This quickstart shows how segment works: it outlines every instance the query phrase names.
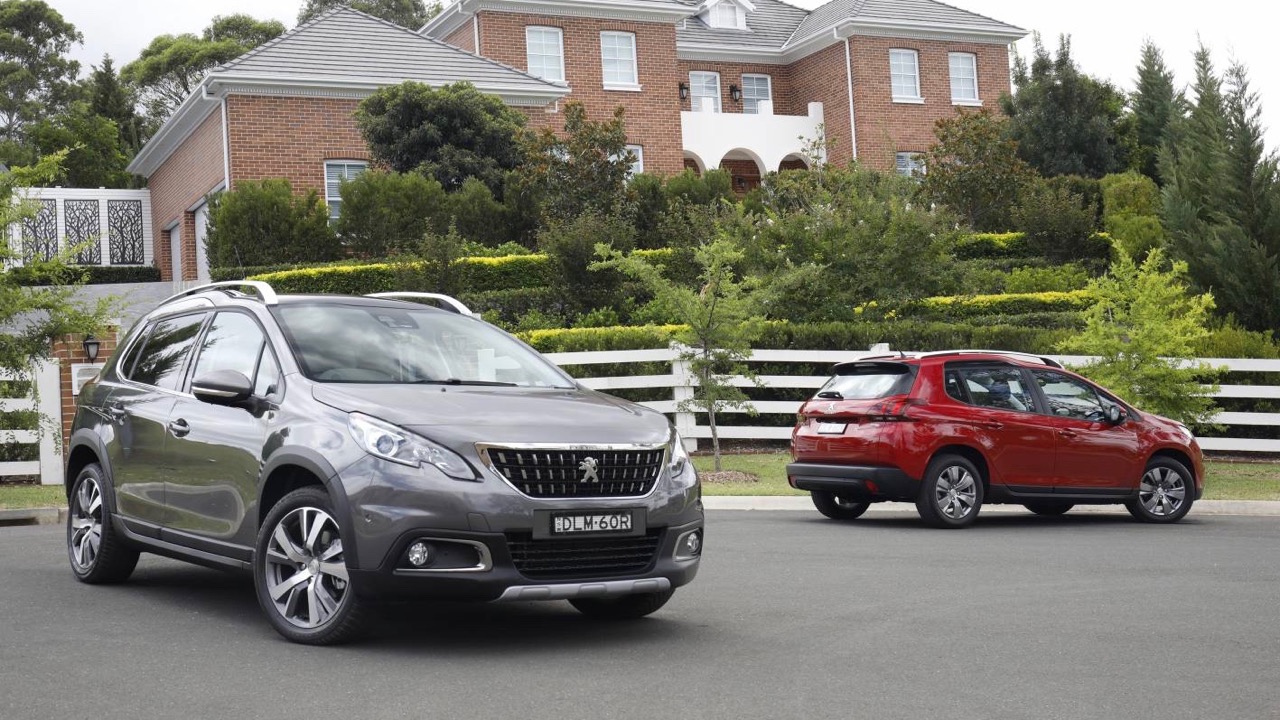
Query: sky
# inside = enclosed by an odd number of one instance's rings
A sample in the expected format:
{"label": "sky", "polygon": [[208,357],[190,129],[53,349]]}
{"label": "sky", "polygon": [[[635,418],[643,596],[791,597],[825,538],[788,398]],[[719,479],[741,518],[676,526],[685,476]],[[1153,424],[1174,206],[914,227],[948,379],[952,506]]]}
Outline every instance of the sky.
{"label": "sky", "polygon": [[[1269,149],[1280,147],[1280,63],[1276,63],[1274,20],[1280,18],[1280,11],[1255,0],[1219,0],[1209,3],[1168,0],[1157,2],[1126,0],[1075,0],[1066,4],[1041,0],[947,0],[951,4],[1041,34],[1051,49],[1056,49],[1059,34],[1071,35],[1073,56],[1084,72],[1109,80],[1125,90],[1133,88],[1142,40],[1150,37],[1162,51],[1180,87],[1191,84],[1194,52],[1199,42],[1210,48],[1219,69],[1236,59],[1250,69],[1252,85],[1262,100]],[[85,35],[85,42],[71,53],[87,69],[98,62],[108,52],[120,66],[134,59],[154,36],[165,33],[198,32],[215,16],[243,12],[262,18],[276,18],[292,28],[303,0],[46,0]],[[1031,56],[1031,37],[1018,42],[1017,50],[1024,56]],[[794,4],[811,9],[825,0],[789,0]]]}

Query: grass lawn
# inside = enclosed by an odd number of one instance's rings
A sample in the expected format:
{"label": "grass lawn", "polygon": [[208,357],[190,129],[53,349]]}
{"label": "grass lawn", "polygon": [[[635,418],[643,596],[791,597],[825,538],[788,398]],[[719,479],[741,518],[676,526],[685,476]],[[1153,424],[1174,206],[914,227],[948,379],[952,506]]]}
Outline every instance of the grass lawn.
{"label": "grass lawn", "polygon": [[[1280,463],[1212,460],[1206,462],[1207,471],[1205,500],[1280,500]],[[704,482],[703,495],[798,495],[808,494],[790,488],[786,482],[785,467],[791,457],[786,453],[722,455],[723,468],[751,474],[760,478],[760,482],[720,483]],[[696,456],[693,461],[700,472],[709,472],[714,464],[710,456]]]}
{"label": "grass lawn", "polygon": [[[1205,499],[1222,500],[1280,500],[1280,463],[1213,460],[1207,462],[1207,477]],[[724,469],[748,473],[761,479],[757,482],[720,483],[704,482],[703,495],[804,495],[808,493],[790,488],[786,482],[785,466],[789,461],[788,453],[752,453],[722,455]],[[0,486],[0,509],[12,509],[46,507],[66,507],[66,501],[61,486],[22,485],[18,486]],[[710,472],[714,463],[711,456],[694,456],[694,463],[700,472]]]}

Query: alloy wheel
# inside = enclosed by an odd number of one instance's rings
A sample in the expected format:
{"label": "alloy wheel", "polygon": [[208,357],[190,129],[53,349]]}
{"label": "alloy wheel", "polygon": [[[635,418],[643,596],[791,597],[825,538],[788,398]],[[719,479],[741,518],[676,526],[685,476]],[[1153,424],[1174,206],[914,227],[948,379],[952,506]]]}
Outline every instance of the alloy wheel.
{"label": "alloy wheel", "polygon": [[1182,475],[1172,468],[1164,467],[1152,467],[1145,473],[1140,484],[1138,497],[1144,508],[1152,515],[1158,517],[1168,517],[1178,512],[1186,500],[1186,484]]}
{"label": "alloy wheel", "polygon": [[276,525],[267,546],[265,561],[266,587],[276,612],[292,625],[305,629],[314,629],[327,623],[341,607],[349,591],[349,577],[343,554],[343,547],[337,523],[328,513],[316,507],[300,507],[286,514]]}
{"label": "alloy wheel", "polygon": [[82,573],[87,572],[93,568],[99,554],[102,541],[102,498],[101,489],[95,479],[86,476],[80,483],[77,491],[71,500],[70,541],[71,559]]}
{"label": "alloy wheel", "polygon": [[965,467],[953,465],[942,470],[938,475],[934,494],[937,507],[947,517],[953,520],[961,520],[971,513],[977,503],[976,479]]}

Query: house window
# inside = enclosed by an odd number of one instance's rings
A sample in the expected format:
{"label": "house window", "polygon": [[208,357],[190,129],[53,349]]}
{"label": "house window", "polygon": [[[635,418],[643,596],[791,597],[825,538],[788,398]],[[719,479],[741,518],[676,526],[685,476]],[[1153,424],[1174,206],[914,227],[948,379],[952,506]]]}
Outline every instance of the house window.
{"label": "house window", "polygon": [[710,101],[709,112],[721,113],[720,74],[713,72],[694,71],[690,73],[690,92],[692,100],[692,110],[696,112],[704,111],[704,98]]}
{"label": "house window", "polygon": [[325,198],[331,222],[337,220],[341,214],[341,202],[340,187],[343,180],[353,179],[367,170],[368,164],[362,161],[327,161],[325,165]]}
{"label": "house window", "polygon": [[644,158],[643,147],[639,145],[627,145],[626,149],[633,154],[635,159],[631,166],[630,175],[635,175],[644,172]]}
{"label": "house window", "polygon": [[714,28],[745,29],[745,19],[742,8],[735,3],[724,0],[712,7],[710,15],[710,26]]}
{"label": "house window", "polygon": [[639,89],[637,67],[635,34],[626,32],[601,32],[603,82],[605,88],[618,89]]}
{"label": "house window", "polygon": [[894,102],[923,102],[920,95],[918,57],[917,51],[904,49],[890,49],[891,86],[892,98]]}
{"label": "house window", "polygon": [[528,26],[526,31],[527,65],[529,73],[550,82],[563,82],[565,78],[563,56],[563,35],[560,28]]}
{"label": "house window", "polygon": [[962,105],[980,104],[977,81],[976,55],[969,53],[949,53],[950,76],[952,99],[953,104]]}
{"label": "house window", "polygon": [[771,77],[767,75],[749,74],[743,74],[742,79],[743,113],[758,114],[760,101],[772,101],[771,90]]}
{"label": "house window", "polygon": [[919,178],[926,174],[926,170],[922,154],[915,152],[898,152],[896,155],[896,169],[898,174],[906,177]]}

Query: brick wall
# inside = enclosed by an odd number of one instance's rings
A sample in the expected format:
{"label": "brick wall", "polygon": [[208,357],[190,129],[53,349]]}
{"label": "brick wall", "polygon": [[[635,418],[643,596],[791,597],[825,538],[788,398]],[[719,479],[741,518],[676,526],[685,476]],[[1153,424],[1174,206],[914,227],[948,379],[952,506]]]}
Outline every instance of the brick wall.
{"label": "brick wall", "polygon": [[445,42],[472,53],[475,53],[474,30],[475,17],[471,20],[467,22],[445,38]]}
{"label": "brick wall", "polygon": [[[582,102],[590,118],[598,120],[610,119],[617,105],[625,108],[628,143],[644,146],[644,171],[666,175],[680,173],[684,166],[683,159],[678,85],[683,79],[676,60],[675,26],[671,24],[625,22],[600,19],[543,16],[489,11],[478,12],[481,55],[522,70],[527,68],[525,26],[532,25],[559,27],[563,33],[566,79],[573,92],[566,99]],[[603,89],[600,33],[609,29],[636,34],[637,71],[642,92],[613,91]],[[550,114],[538,108],[526,110],[532,126],[562,129],[563,114]]]}
{"label": "brick wall", "polygon": [[[1010,91],[1008,47],[1004,45],[862,37],[858,36],[850,39],[854,70],[855,101],[859,160],[872,167],[885,170],[894,169],[896,152],[922,152],[935,142],[934,125],[937,120],[953,116],[958,110],[951,102],[949,52],[967,52],[977,55],[979,96],[985,107],[998,112],[998,97]],[[889,52],[893,48],[912,49],[918,52],[920,86],[924,104],[892,103]]]}
{"label": "brick wall", "polygon": [[[84,335],[67,335],[55,339],[53,346],[53,355],[60,363],[60,387],[61,395],[63,448],[68,442],[76,410],[76,398],[72,394],[73,387],[71,365],[77,363],[90,363],[83,346]],[[100,343],[96,363],[103,363],[113,353],[116,347],[118,328],[111,327],[95,337]]]}
{"label": "brick wall", "polygon": [[224,178],[222,126],[220,110],[215,110],[170,157],[150,176],[148,185],[151,190],[152,221],[155,263],[159,267],[162,280],[172,280],[172,263],[170,246],[166,230],[175,220],[181,222],[183,236],[182,263],[185,279],[195,279],[195,266],[194,219],[186,211],[219,185]]}
{"label": "brick wall", "polygon": [[312,190],[324,195],[324,164],[326,160],[369,160],[369,152],[356,127],[353,116],[359,101],[352,99],[231,95],[228,99],[228,120],[230,135],[232,186],[249,179],[284,178],[289,180],[296,194]]}
{"label": "brick wall", "polygon": [[[742,88],[741,75],[746,74],[770,75],[775,115],[806,115],[808,99],[795,97],[791,84],[791,66],[679,60],[677,64],[681,75],[681,82],[688,82],[690,72],[697,71],[718,72],[720,77],[721,104],[724,112],[740,113],[744,109],[741,102],[734,103],[730,97],[729,89],[732,84]],[[691,110],[691,99],[682,102],[682,109]]]}
{"label": "brick wall", "polygon": [[824,120],[826,137],[829,143],[828,162],[840,166],[847,165],[853,158],[849,111],[848,90],[844,44],[838,43],[793,63],[790,67],[791,93],[797,104],[806,111],[808,102],[822,102],[824,106]]}

